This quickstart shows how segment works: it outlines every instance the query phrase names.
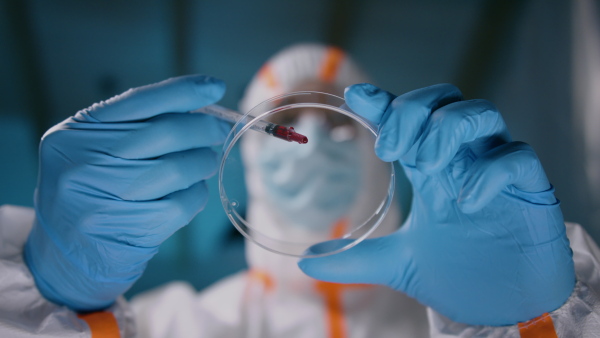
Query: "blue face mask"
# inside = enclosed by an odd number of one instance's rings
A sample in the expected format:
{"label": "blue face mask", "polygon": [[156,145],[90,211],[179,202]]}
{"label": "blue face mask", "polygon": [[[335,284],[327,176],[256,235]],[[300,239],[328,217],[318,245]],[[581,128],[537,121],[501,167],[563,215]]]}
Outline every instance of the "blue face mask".
{"label": "blue face mask", "polygon": [[357,197],[361,184],[361,158],[357,141],[351,137],[352,133],[338,128],[332,130],[317,116],[308,114],[300,117],[293,127],[308,137],[309,143],[301,145],[288,143],[272,138],[265,141],[258,157],[260,171],[267,197],[274,207],[274,211],[287,223],[307,228],[316,231],[328,231],[331,225],[349,212]]}

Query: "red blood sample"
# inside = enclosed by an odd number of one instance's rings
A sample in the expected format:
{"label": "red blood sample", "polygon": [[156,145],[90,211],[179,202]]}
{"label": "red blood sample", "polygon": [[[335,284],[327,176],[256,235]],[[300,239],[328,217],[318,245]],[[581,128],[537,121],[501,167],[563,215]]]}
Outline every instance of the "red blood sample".
{"label": "red blood sample", "polygon": [[293,127],[287,128],[283,126],[278,125],[273,128],[272,135],[276,137],[290,142],[294,141],[300,144],[305,144],[308,142],[308,138],[301,134],[295,132]]}

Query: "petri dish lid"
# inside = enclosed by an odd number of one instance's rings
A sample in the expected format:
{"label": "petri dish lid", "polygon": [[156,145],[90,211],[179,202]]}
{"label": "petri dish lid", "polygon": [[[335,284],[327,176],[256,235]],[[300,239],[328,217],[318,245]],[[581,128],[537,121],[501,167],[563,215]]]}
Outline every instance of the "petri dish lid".
{"label": "petri dish lid", "polygon": [[[234,125],[225,142],[218,176],[221,201],[228,218],[241,234],[254,243],[272,252],[297,257],[316,257],[334,254],[349,249],[371,235],[381,223],[389,210],[393,198],[395,174],[393,164],[381,161],[374,153],[374,144],[377,134],[376,126],[350,110],[342,98],[328,93],[308,91],[301,91],[274,97],[259,104],[248,112]],[[258,131],[273,125],[294,127],[295,131],[308,137],[308,144],[289,142]],[[308,247],[331,239],[347,239],[346,244],[312,254],[307,253]],[[238,169],[243,164],[245,180],[239,177]],[[239,157],[236,148],[241,150]]]}

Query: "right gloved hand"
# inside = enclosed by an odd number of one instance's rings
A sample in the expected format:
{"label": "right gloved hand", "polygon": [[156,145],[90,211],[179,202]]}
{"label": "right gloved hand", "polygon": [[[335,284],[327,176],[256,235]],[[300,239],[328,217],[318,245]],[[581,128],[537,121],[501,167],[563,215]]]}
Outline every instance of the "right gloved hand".
{"label": "right gloved hand", "polygon": [[217,168],[217,154],[208,147],[220,144],[225,140],[229,127],[226,123],[210,116],[185,112],[219,101],[226,88],[222,81],[210,77],[195,75],[169,79],[159,83],[133,89],[82,111],[50,129],[42,138],[40,149],[40,174],[35,196],[36,221],[25,246],[25,258],[40,292],[49,300],[78,311],[92,311],[108,307],[141,276],[149,259],[157,253],[159,245],[177,230],[188,223],[206,205],[208,194],[204,180],[214,175]]}
{"label": "right gloved hand", "polygon": [[[396,233],[384,237],[369,239],[346,251],[334,255],[301,260],[299,266],[310,277],[330,282],[382,284],[405,293],[454,321],[474,325],[511,325],[530,320],[560,307],[571,295],[576,281],[571,250],[558,200],[537,156],[530,146],[520,142],[513,142],[501,116],[493,104],[484,100],[462,100],[462,93],[453,85],[443,84],[420,89],[398,96],[368,84],[350,86],[344,95],[351,109],[380,127],[375,147],[376,154],[385,161],[400,161],[413,187],[412,207],[406,222]],[[310,247],[310,253],[318,254],[348,245],[349,239],[339,239]]]}

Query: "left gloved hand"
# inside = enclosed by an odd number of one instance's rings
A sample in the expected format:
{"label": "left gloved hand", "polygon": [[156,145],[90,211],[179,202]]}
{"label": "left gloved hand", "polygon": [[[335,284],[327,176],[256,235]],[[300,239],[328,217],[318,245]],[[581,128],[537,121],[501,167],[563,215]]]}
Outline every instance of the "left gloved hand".
{"label": "left gloved hand", "polygon": [[141,276],[149,260],[157,253],[159,245],[177,230],[188,223],[207,204],[208,192],[204,180],[216,173],[218,160],[211,147],[223,142],[229,129],[228,124],[211,116],[186,112],[218,101],[226,90],[222,81],[210,77],[197,75],[169,79],[162,82],[134,89],[83,110],[50,129],[42,139],[40,147],[40,174],[35,196],[36,221],[25,246],[25,259],[40,292],[49,300],[77,311],[92,311],[108,307]]}
{"label": "left gloved hand", "polygon": [[[371,85],[362,84],[349,87],[346,93],[347,104],[356,112],[379,126],[379,134],[375,148],[377,155],[385,161],[399,160],[412,183],[414,195],[411,212],[406,223],[395,233],[385,237],[367,240],[344,252],[330,256],[301,260],[298,265],[309,276],[330,282],[383,284],[403,292],[455,321],[473,325],[509,325],[529,320],[561,306],[571,294],[575,283],[572,255],[558,202],[534,151],[524,143],[512,142],[501,116],[491,103],[481,100],[463,101],[461,92],[452,85],[438,85],[414,91],[397,97]],[[318,254],[326,247],[347,245],[347,240],[337,240],[314,245],[309,251]]]}

